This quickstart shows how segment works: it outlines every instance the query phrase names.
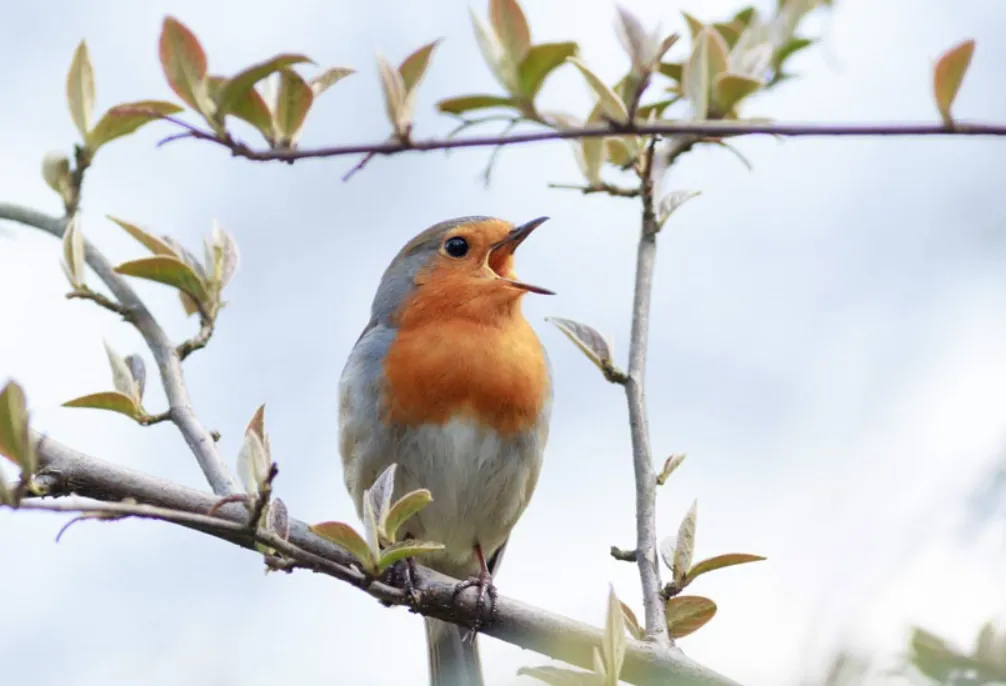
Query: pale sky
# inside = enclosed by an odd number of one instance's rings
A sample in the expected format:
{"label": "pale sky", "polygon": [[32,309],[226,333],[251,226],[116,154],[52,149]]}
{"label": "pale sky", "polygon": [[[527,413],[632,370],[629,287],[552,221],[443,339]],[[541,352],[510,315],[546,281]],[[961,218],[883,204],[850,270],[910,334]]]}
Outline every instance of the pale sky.
{"label": "pale sky", "polygon": [[[1006,442],[1006,210],[1001,197],[1006,140],[739,140],[753,172],[719,149],[687,155],[667,183],[703,193],[675,215],[660,238],[647,383],[655,459],[685,451],[689,459],[658,496],[660,534],[671,535],[694,497],[699,501],[697,554],[756,552],[768,561],[703,577],[691,590],[716,600],[720,612],[705,628],[679,643],[688,655],[750,686],[793,685],[842,641],[891,657],[914,621],[968,647],[983,620],[1006,613],[1002,576],[1006,538],[1001,512],[964,536],[965,500],[995,467]],[[547,183],[580,181],[568,143],[521,146],[503,150],[489,189],[479,179],[487,149],[377,159],[348,183],[339,180],[355,159],[265,165],[231,158],[221,149],[189,140],[155,148],[166,129],[153,127],[102,150],[84,188],[83,231],[116,262],[138,257],[141,248],[103,216],[118,215],[198,248],[214,217],[237,237],[243,258],[212,344],[185,363],[190,391],[203,422],[223,433],[222,450],[233,461],[244,424],[262,401],[280,474],[275,489],[300,519],[357,521],[342,482],[335,431],[337,377],[364,323],[381,272],[402,243],[437,220],[486,213],[517,222],[545,214],[553,218],[520,250],[519,274],[559,295],[527,298],[525,310],[553,360],[556,396],[545,466],[533,501],[515,530],[497,585],[503,594],[600,625],[609,582],[627,603],[640,608],[636,568],[607,557],[610,544],[632,547],[634,494],[624,398],[543,318],[553,315],[582,320],[611,336],[624,365],[639,208],[631,202],[548,189]],[[0,512],[1,663],[9,681],[27,686],[354,684],[425,683],[422,622],[331,579],[303,572],[265,576],[256,555],[183,529],[153,522],[84,523],[53,544],[63,516]],[[69,151],[76,135],[63,101],[65,73],[77,41],[87,38],[96,71],[98,110],[129,99],[172,98],[156,61],[156,40],[164,14],[174,14],[201,37],[213,71],[231,72],[277,52],[303,51],[320,63],[360,70],[323,96],[304,129],[304,146],[378,140],[388,133],[373,54],[378,49],[395,62],[433,37],[445,36],[417,100],[418,136],[444,134],[452,123],[432,111],[437,98],[498,89],[476,50],[465,2],[201,2],[193,0],[8,3],[0,10],[0,82],[7,106],[0,108],[0,198],[58,214],[59,201],[38,172],[46,150]],[[806,26],[825,42],[792,60],[801,77],[750,103],[745,113],[790,121],[936,121],[929,69],[940,52],[969,36],[979,45],[955,110],[964,119],[1006,121],[1006,92],[1001,88],[1006,7],[997,1],[837,0],[834,12]],[[58,407],[69,398],[110,387],[102,337],[124,354],[142,350],[136,333],[87,302],[65,301],[58,243],[39,231],[0,224],[0,381],[13,376],[26,387],[36,427],[85,452],[204,488],[194,460],[172,427],[139,428],[121,416]],[[609,0],[552,3],[524,0],[536,41],[580,40],[584,60],[611,82],[625,70]],[[626,0],[625,5],[648,21],[683,31],[679,8],[716,21],[740,8],[734,1],[673,3]],[[531,684],[516,669],[547,660],[485,637],[481,649],[489,684]],[[563,68],[545,86],[546,102],[585,115],[592,103],[576,70]],[[136,286],[176,340],[193,332],[168,288],[142,283]],[[162,410],[163,395],[150,383],[147,407]]]}

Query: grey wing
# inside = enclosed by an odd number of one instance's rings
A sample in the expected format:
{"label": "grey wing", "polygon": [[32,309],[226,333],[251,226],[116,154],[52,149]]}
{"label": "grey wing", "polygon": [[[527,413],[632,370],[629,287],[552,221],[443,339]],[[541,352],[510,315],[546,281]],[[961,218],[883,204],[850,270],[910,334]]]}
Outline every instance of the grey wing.
{"label": "grey wing", "polygon": [[354,501],[358,515],[362,517],[362,492],[369,487],[391,459],[389,448],[391,440],[390,434],[379,419],[382,371],[384,358],[395,336],[395,330],[373,321],[364,331],[349,357],[341,375],[339,387],[339,446],[343,467],[345,484]]}

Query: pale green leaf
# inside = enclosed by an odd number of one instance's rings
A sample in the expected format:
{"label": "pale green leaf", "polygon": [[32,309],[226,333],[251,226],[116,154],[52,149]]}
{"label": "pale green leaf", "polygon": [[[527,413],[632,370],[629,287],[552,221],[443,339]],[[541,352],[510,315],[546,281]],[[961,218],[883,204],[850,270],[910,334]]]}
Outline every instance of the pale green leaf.
{"label": "pale green leaf", "polygon": [[308,82],[316,99],[319,96],[329,88],[344,78],[356,72],[355,69],[344,67],[333,67],[328,69],[316,76],[311,78]]}
{"label": "pale green leaf", "polygon": [[397,534],[402,525],[418,512],[428,505],[433,499],[429,489],[418,489],[404,495],[395,502],[390,508],[384,522],[384,533],[388,540],[393,542],[397,540]]}
{"label": "pale green leaf", "polygon": [[314,96],[312,89],[300,75],[291,69],[283,69],[279,71],[280,79],[274,115],[274,128],[277,140],[284,146],[293,146],[298,139],[308,113],[313,104]]}
{"label": "pale green leaf", "polygon": [[113,383],[113,387],[116,391],[133,399],[136,404],[138,404],[138,388],[134,378],[126,362],[106,341],[104,345],[112,374]]}
{"label": "pale green leaf", "polygon": [[712,619],[717,610],[717,606],[711,599],[699,596],[686,596],[682,595],[670,598],[666,604],[667,623],[670,636],[675,639],[683,637],[696,631]]}
{"label": "pale green leaf", "polygon": [[713,81],[717,75],[727,70],[729,55],[725,41],[715,29],[706,26],[693,39],[693,49],[682,70],[681,86],[683,94],[691,103],[694,120],[702,120],[708,117]]}
{"label": "pale green leaf", "polygon": [[621,98],[594,73],[576,57],[571,57],[566,60],[576,66],[584,76],[588,84],[597,96],[603,112],[611,119],[620,123],[627,123],[628,114],[624,103]]}
{"label": "pale green leaf", "polygon": [[238,105],[249,97],[249,93],[259,81],[280,70],[301,63],[314,63],[307,57],[300,54],[279,54],[267,60],[248,67],[224,82],[217,98],[218,116],[223,116],[234,112]]}
{"label": "pale green leaf", "polygon": [[181,107],[169,102],[150,100],[119,104],[107,110],[86,138],[86,145],[93,153],[106,144],[116,139],[130,134],[146,124],[156,121],[167,115],[171,115],[182,111]]}
{"label": "pale green leaf", "polygon": [[442,39],[438,39],[424,45],[405,58],[398,68],[406,95],[414,92],[426,73],[432,53]]}
{"label": "pale green leaf", "polygon": [[499,107],[508,108],[517,108],[518,102],[511,98],[488,95],[470,95],[441,100],[437,104],[438,110],[444,113],[459,115],[469,111]]}
{"label": "pale green leaf", "polygon": [[196,36],[184,25],[173,17],[169,16],[164,19],[159,42],[159,56],[164,74],[172,90],[185,102],[209,120],[214,114],[214,106],[208,94],[206,81],[207,71],[207,62],[205,54]]}
{"label": "pale green leaf", "polygon": [[531,39],[530,30],[522,8],[517,0],[490,0],[489,5],[490,20],[497,37],[512,64],[519,64],[526,54],[531,46]]}
{"label": "pale green leaf", "polygon": [[29,428],[29,418],[25,394],[21,386],[13,381],[9,381],[0,392],[0,454],[6,457],[19,466],[23,472],[30,474],[34,473],[37,463],[34,444],[30,441]]}
{"label": "pale green leaf", "polygon": [[63,235],[62,244],[64,265],[72,286],[76,288],[83,286],[85,274],[85,251],[83,235],[80,229],[78,216],[74,215],[69,221]]}
{"label": "pale green leaf", "polygon": [[673,576],[674,582],[679,588],[683,588],[686,580],[687,573],[691,567],[694,552],[697,516],[697,501],[694,501],[680,525],[675,544],[673,560]]}
{"label": "pale green leaf", "polygon": [[665,462],[661,471],[657,476],[656,480],[658,485],[663,485],[674,471],[682,464],[686,456],[685,454],[675,454],[668,457]]}
{"label": "pale green leaf", "polygon": [[86,43],[82,40],[76,48],[67,77],[66,90],[68,106],[74,123],[83,139],[87,139],[95,96],[94,73]]}
{"label": "pale green leaf", "polygon": [[204,283],[191,267],[177,258],[164,255],[155,256],[126,262],[116,267],[115,271],[120,274],[156,281],[176,288],[189,294],[198,302],[206,302],[208,295]]}
{"label": "pale green leaf", "polygon": [[716,556],[706,559],[695,564],[688,572],[685,579],[684,585],[691,583],[697,577],[708,572],[727,567],[753,562],[765,560],[766,558],[758,555],[738,553],[731,553]]}
{"label": "pale green leaf", "polygon": [[106,391],[82,396],[63,403],[64,407],[86,408],[106,410],[122,414],[135,420],[141,416],[141,411],[134,399],[128,395],[115,391]]}
{"label": "pale green leaf", "polygon": [[547,317],[546,321],[552,323],[565,335],[596,365],[602,370],[612,363],[612,350],[610,342],[596,330],[589,326],[569,319],[554,317]]}
{"label": "pale green leaf", "polygon": [[411,540],[407,540],[387,546],[381,553],[378,565],[378,570],[382,571],[399,561],[409,558],[442,551],[445,546],[439,543]]}
{"label": "pale green leaf", "polygon": [[107,214],[106,217],[117,224],[154,254],[163,256],[176,257],[180,257],[169,243],[131,223]]}
{"label": "pale green leaf", "polygon": [[406,95],[405,85],[400,73],[392,67],[382,54],[378,53],[376,57],[378,66],[388,119],[397,135],[402,135],[405,130],[405,125],[408,121],[408,116],[406,112]]}
{"label": "pale green leaf", "polygon": [[625,654],[626,644],[624,614],[621,605],[612,586],[609,590],[608,602],[602,649],[606,670],[606,674],[610,676],[609,683],[615,684],[620,674]]}
{"label": "pale green leaf", "polygon": [[365,570],[372,573],[376,572],[376,561],[366,540],[350,526],[342,522],[324,522],[308,526],[311,532],[343,548],[357,559]]}
{"label": "pale green leaf", "polygon": [[537,96],[547,77],[570,58],[578,55],[578,45],[574,42],[559,42],[557,43],[547,43],[531,46],[527,53],[518,65],[518,80],[521,94],[529,100],[533,100]]}
{"label": "pale green leaf", "polygon": [[759,79],[727,72],[722,72],[715,77],[713,81],[712,103],[714,112],[721,116],[732,114],[735,107],[740,101],[762,88],[764,84]]}
{"label": "pale green leaf", "polygon": [[951,114],[951,108],[970,65],[975,47],[975,40],[966,40],[952,48],[942,55],[936,64],[933,72],[934,94],[940,114],[945,125],[950,126],[954,123]]}

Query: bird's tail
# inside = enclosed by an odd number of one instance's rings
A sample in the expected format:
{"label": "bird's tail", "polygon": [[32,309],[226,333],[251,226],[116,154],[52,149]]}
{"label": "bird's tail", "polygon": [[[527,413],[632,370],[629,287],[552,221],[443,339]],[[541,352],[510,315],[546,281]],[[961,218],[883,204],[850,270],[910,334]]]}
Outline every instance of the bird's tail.
{"label": "bird's tail", "polygon": [[463,629],[456,625],[425,617],[425,621],[430,677],[430,686],[484,686],[477,642],[477,638],[470,643],[463,641]]}

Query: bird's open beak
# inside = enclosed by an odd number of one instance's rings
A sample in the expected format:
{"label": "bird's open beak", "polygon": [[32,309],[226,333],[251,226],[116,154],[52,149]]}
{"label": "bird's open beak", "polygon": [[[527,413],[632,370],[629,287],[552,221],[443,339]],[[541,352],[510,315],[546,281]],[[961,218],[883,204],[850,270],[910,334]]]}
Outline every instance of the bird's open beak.
{"label": "bird's open beak", "polygon": [[[490,263],[494,256],[502,254],[507,255],[512,255],[518,246],[540,225],[547,221],[548,217],[539,217],[514,228],[504,239],[493,245],[490,249]],[[555,294],[553,291],[500,276],[499,278],[512,286],[531,292],[549,295]]]}

